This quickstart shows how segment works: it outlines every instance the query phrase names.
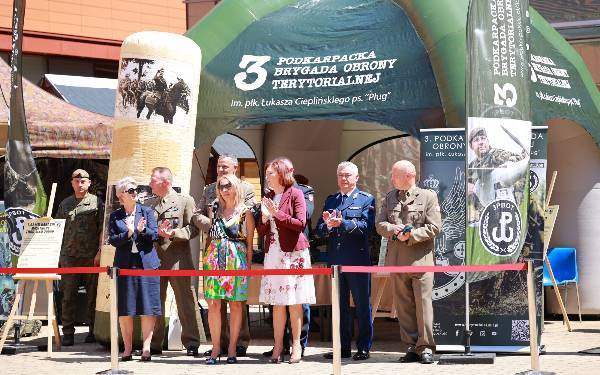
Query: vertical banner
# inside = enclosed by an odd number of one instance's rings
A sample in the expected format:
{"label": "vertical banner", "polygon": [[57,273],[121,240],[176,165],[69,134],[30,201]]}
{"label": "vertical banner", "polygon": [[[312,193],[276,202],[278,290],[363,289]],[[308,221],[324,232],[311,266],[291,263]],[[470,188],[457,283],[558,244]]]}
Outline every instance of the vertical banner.
{"label": "vertical banner", "polygon": [[[436,266],[465,265],[465,209],[466,205],[465,192],[465,150],[464,129],[421,129],[421,187],[433,190],[437,193],[440,204],[442,219],[441,231],[434,241],[434,253]],[[434,288],[432,294],[434,314],[434,336],[439,351],[441,346],[446,350],[450,350],[446,345],[463,345],[463,330],[465,319],[465,273],[448,273],[435,273]]]}
{"label": "vertical banner", "polygon": [[[4,325],[2,321],[7,319],[14,300],[15,290],[12,275],[4,274],[0,274],[0,326]],[[11,261],[11,253],[9,247],[9,243],[8,239],[6,214],[3,201],[0,201],[0,268],[7,268],[12,266]]]}
{"label": "vertical banner", "polygon": [[[23,27],[25,12],[25,0],[14,0],[13,7],[12,35],[11,75],[10,106],[8,120],[8,140],[6,144],[4,190],[5,213],[8,242],[12,266],[16,266],[21,250],[25,220],[38,217],[44,213],[46,206],[46,196],[33,157],[27,129],[22,87],[22,47]],[[14,285],[11,276],[1,276],[0,281],[0,315],[4,314],[3,309],[10,312],[14,298]],[[23,333],[30,333],[26,327]]]}
{"label": "vertical banner", "polygon": [[[421,134],[421,186],[436,191],[439,198],[442,216],[442,231],[436,239],[434,248],[436,265],[465,265],[465,212],[464,157],[466,150],[464,129],[422,129]],[[526,283],[526,273],[505,272],[492,274],[488,279],[470,284],[471,304],[471,322],[473,350],[516,351],[527,348],[529,343]],[[532,258],[536,267],[537,317],[541,319],[542,263],[544,222],[541,210],[545,201],[547,156],[547,127],[533,127],[531,153],[528,230],[521,255],[522,260]],[[434,335],[439,350],[462,350],[465,318],[465,273],[436,273],[432,295],[434,312]]]}
{"label": "vertical banner", "polygon": [[[482,264],[515,263],[520,256],[526,233],[528,200],[529,158],[531,135],[529,92],[529,76],[527,36],[529,29],[527,0],[471,0],[467,22],[467,90],[466,94],[467,118],[466,138],[468,143],[467,158],[467,194],[466,227],[467,264]],[[469,273],[469,281],[476,281],[490,277],[491,273]]]}
{"label": "vertical banner", "polygon": [[20,254],[22,237],[25,220],[37,217],[43,214],[46,207],[46,196],[33,157],[27,129],[22,87],[22,40],[25,9],[25,0],[14,0],[12,30],[11,85],[10,106],[8,122],[9,126],[6,152],[4,197],[5,201],[9,240],[9,246],[12,256],[12,263],[16,266],[16,260]]}

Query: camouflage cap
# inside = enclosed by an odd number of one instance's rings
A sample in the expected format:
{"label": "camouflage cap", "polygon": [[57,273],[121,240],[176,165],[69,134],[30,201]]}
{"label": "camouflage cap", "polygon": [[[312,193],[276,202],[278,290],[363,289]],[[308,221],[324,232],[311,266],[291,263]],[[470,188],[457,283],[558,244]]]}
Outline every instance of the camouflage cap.
{"label": "camouflage cap", "polygon": [[71,178],[88,178],[89,180],[90,176],[89,173],[83,169],[76,169],[76,170],[72,172],[72,174]]}
{"label": "camouflage cap", "polygon": [[483,136],[487,137],[487,133],[484,127],[476,127],[472,129],[469,135],[469,143],[471,143],[473,139],[474,138],[479,135],[483,135]]}

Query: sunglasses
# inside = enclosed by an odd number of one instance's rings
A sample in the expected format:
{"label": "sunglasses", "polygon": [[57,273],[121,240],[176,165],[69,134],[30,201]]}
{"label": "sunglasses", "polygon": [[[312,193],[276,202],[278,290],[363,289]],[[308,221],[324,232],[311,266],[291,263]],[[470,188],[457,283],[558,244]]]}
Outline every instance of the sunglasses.
{"label": "sunglasses", "polygon": [[126,190],[125,191],[125,192],[130,194],[132,195],[137,193],[137,189],[135,188],[130,188]]}
{"label": "sunglasses", "polygon": [[218,189],[222,191],[225,190],[230,190],[232,188],[232,184],[230,183],[226,183],[228,184],[220,184],[218,185]]}

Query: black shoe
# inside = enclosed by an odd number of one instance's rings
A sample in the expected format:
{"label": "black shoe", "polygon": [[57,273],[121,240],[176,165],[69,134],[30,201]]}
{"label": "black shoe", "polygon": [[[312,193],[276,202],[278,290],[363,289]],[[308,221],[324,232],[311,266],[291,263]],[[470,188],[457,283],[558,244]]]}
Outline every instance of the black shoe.
{"label": "black shoe", "polygon": [[[150,354],[153,355],[162,355],[162,349],[160,350],[150,348]],[[143,355],[143,351],[141,349],[137,349],[133,351],[133,355],[136,356],[141,356]]]}
{"label": "black shoe", "polygon": [[301,354],[301,358],[303,358],[304,357],[305,347],[302,347]]}
{"label": "black shoe", "polygon": [[132,361],[133,357],[131,354],[126,356],[121,356],[120,360],[121,362]]}
{"label": "black shoe", "polygon": [[88,334],[85,338],[84,342],[87,343],[94,343],[96,342],[95,337],[93,333],[88,333]]}
{"label": "black shoe", "polygon": [[406,353],[405,356],[402,357],[398,360],[402,363],[407,363],[420,362],[421,360],[421,356],[416,353],[417,352],[410,351]]}
{"label": "black shoe", "polygon": [[362,350],[358,350],[354,355],[352,358],[356,361],[365,360],[369,359],[370,358],[370,354],[369,351]]}
{"label": "black shoe", "polygon": [[[206,357],[210,357],[212,353],[212,349],[210,349],[206,351],[202,354]],[[225,349],[221,349],[220,356],[226,356],[227,354],[227,350]],[[237,353],[236,354],[237,356]]]}
{"label": "black shoe", "polygon": [[62,346],[73,346],[74,344],[74,335],[63,335],[62,342]]}
{"label": "black shoe", "polygon": [[[352,350],[341,350],[341,358],[349,358],[352,356],[351,351]],[[327,359],[333,359],[333,352],[331,352],[324,354],[323,357]]]}
{"label": "black shoe", "polygon": [[421,361],[419,361],[423,364],[432,364],[434,361],[433,354],[431,353],[424,353],[422,354],[421,355]]}
{"label": "black shoe", "polygon": [[247,348],[242,346],[238,346],[240,345],[236,346],[236,357],[246,357],[247,353]]}
{"label": "black shoe", "polygon": [[187,348],[187,356],[198,356],[198,347],[194,347],[192,346]]}
{"label": "black shoe", "polygon": [[[261,353],[266,357],[272,357],[273,353],[273,348],[271,350]],[[284,348],[282,352],[282,354],[286,355],[290,355],[290,348]],[[304,347],[302,350],[302,357],[304,352]]]}
{"label": "black shoe", "polygon": [[143,355],[140,357],[140,361],[143,362],[147,362],[151,361],[151,354],[147,356]]}
{"label": "black shoe", "polygon": [[226,361],[227,364],[233,364],[237,363],[237,358],[235,357],[228,357]]}

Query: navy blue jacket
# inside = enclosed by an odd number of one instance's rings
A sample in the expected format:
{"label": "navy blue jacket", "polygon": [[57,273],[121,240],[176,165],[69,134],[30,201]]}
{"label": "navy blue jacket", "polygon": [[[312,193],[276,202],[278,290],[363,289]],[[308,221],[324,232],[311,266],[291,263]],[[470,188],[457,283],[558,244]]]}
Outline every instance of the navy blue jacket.
{"label": "navy blue jacket", "polygon": [[320,218],[317,226],[317,230],[321,236],[327,237],[328,265],[371,265],[368,238],[369,234],[374,230],[375,214],[375,204],[374,197],[369,193],[360,191],[356,188],[342,204],[342,196],[339,192],[326,198],[323,211],[332,210],[341,211],[343,220],[340,227],[328,229],[322,217]]}
{"label": "navy blue jacket", "polygon": [[[121,268],[131,268],[130,256],[134,255],[131,251],[134,240],[142,261],[143,269],[158,269],[160,266],[160,260],[153,244],[158,238],[158,228],[156,219],[152,208],[140,204],[136,204],[136,211],[134,221],[134,232],[130,238],[128,238],[128,230],[126,222],[126,215],[125,210],[121,208],[111,213],[109,220],[109,243],[116,248],[113,266]],[[143,216],[146,220],[146,229],[142,232],[138,232],[137,227],[138,222]]]}

